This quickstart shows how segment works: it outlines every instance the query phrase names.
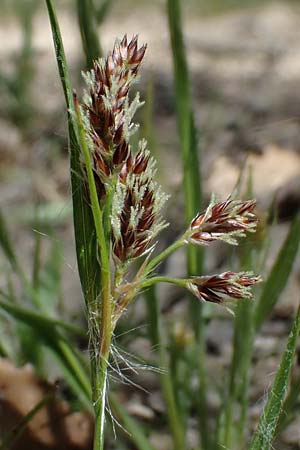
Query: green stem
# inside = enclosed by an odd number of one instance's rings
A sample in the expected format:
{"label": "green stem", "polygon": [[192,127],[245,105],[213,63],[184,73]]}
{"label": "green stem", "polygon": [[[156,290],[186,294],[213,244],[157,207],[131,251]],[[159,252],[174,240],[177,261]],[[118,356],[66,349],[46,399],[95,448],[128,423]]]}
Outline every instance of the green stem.
{"label": "green stem", "polygon": [[90,389],[90,384],[88,378],[79,363],[78,358],[74,353],[70,347],[69,343],[64,340],[66,339],[57,337],[56,343],[57,347],[63,355],[67,365],[71,368],[72,373],[80,385],[84,394],[86,398],[90,399],[91,394]]}
{"label": "green stem", "polygon": [[[174,450],[186,450],[185,441],[185,436],[183,424],[183,421],[179,413],[178,407],[174,393],[172,374],[167,370],[166,372],[161,374],[160,377],[161,385],[164,398],[166,405],[168,420],[173,439]],[[162,368],[169,368],[169,362],[165,344],[165,339],[161,317],[159,309],[157,297],[155,291],[155,286],[152,284],[145,294],[150,321],[150,335],[153,346],[158,349],[159,365]],[[168,278],[166,277],[154,277],[157,278]]]}
{"label": "green stem", "polygon": [[126,438],[130,439],[137,450],[155,450],[150,443],[148,438],[144,432],[143,428],[140,423],[130,416],[116,395],[111,392],[109,394],[109,402],[113,412],[117,419],[121,419],[122,424],[126,432]]}
{"label": "green stem", "polygon": [[14,301],[13,297],[0,290],[0,296],[5,298],[10,302],[8,303],[0,300],[0,308],[15,317],[17,317],[23,320],[27,320],[40,325],[51,327],[57,326],[65,330],[84,337],[86,336],[86,332],[80,328],[67,322],[64,322],[60,320],[50,318],[41,313],[34,312],[33,310],[17,306],[12,302]]}
{"label": "green stem", "polygon": [[184,236],[176,241],[149,262],[146,266],[142,273],[142,276],[146,276],[164,260],[177,250],[185,245],[184,238]]}
{"label": "green stem", "polygon": [[87,68],[92,68],[93,64],[93,61],[100,57],[102,53],[98,37],[97,29],[96,16],[96,12],[94,9],[93,1],[89,0],[77,0],[77,12],[78,20],[80,28],[81,38],[83,48],[86,58],[86,62]]}
{"label": "green stem", "polygon": [[[96,363],[92,364],[93,373],[92,378],[95,382],[93,384],[93,396],[95,415],[94,450],[102,450],[104,446],[105,403],[106,399],[107,377],[107,367],[110,350],[112,330],[112,310],[111,293],[110,270],[110,261],[108,231],[108,225],[104,226],[104,221],[107,225],[107,222],[103,216],[103,212],[100,208],[92,166],[91,161],[91,157],[87,142],[79,105],[76,96],[74,102],[77,119],[80,143],[84,158],[90,194],[91,205],[99,248],[99,252],[101,268],[101,284],[102,288],[100,305],[97,300],[94,309],[96,310],[91,312],[101,319],[99,342],[99,349],[93,349],[92,358],[96,358]],[[93,327],[94,317],[89,318]]]}
{"label": "green stem", "polygon": [[[246,300],[237,302],[235,313],[232,360],[230,371],[228,395],[225,406],[223,433],[220,439],[225,448],[235,448],[233,447],[243,448],[246,446],[245,437],[245,433],[247,429],[247,417],[248,407],[249,385],[252,351],[254,338],[253,317],[253,313],[254,303]],[[248,271],[254,266],[253,249],[251,242],[246,241],[241,253],[240,263],[242,270]],[[235,422],[233,414],[235,410],[239,410],[239,420]]]}
{"label": "green stem", "polygon": [[[136,284],[132,283],[121,287],[120,291],[116,290],[116,293],[120,295],[125,294],[120,300],[117,304],[113,316],[113,325],[112,329],[114,329],[117,322],[128,305],[138,294],[142,289],[151,287],[159,282],[163,282],[177,285],[183,288],[186,288],[186,284],[188,280],[164,276],[156,276],[142,281],[138,280]],[[127,290],[127,286],[129,289]]]}
{"label": "green stem", "polygon": [[174,284],[184,288],[186,288],[186,283],[187,285],[188,280],[184,279],[180,279],[166,276],[155,276],[157,277],[152,277],[142,282],[139,286],[139,290],[142,289],[147,288],[154,285],[155,284],[160,282]]}
{"label": "green stem", "polygon": [[74,102],[78,126],[79,134],[79,138],[82,152],[84,157],[87,176],[92,210],[96,232],[98,244],[100,248],[100,253],[101,263],[102,261],[106,262],[108,258],[106,241],[105,240],[105,234],[103,226],[103,214],[99,204],[97,192],[91,161],[91,156],[89,148],[87,143],[85,130],[83,123],[80,109],[78,101],[76,96],[74,96]]}
{"label": "green stem", "polygon": [[109,351],[106,356],[101,356],[100,363],[99,365],[96,365],[97,369],[97,375],[94,392],[93,393],[93,403],[95,414],[95,424],[94,435],[93,450],[104,450],[104,434],[105,416],[105,412],[107,389],[107,368],[109,355]]}
{"label": "green stem", "polygon": [[[190,88],[191,84],[189,78],[188,67],[184,42],[182,27],[180,4],[180,0],[167,0],[167,7],[170,36],[173,58],[175,92],[177,120],[180,141],[183,170],[183,183],[185,203],[185,218],[187,226],[200,208],[202,195],[201,188],[201,174],[199,168],[199,163],[197,137],[192,106],[192,102]],[[190,302],[190,315],[197,342],[197,348],[195,354],[195,359],[197,366],[199,385],[198,395],[196,397],[196,404],[198,412],[202,444],[205,450],[209,450],[212,447],[207,418],[206,379],[205,358],[205,342],[204,329],[205,325],[203,317],[203,306],[195,303],[197,302]],[[203,252],[197,254],[197,249],[190,246],[187,250],[187,269],[188,275],[200,274],[202,270],[203,260]]]}

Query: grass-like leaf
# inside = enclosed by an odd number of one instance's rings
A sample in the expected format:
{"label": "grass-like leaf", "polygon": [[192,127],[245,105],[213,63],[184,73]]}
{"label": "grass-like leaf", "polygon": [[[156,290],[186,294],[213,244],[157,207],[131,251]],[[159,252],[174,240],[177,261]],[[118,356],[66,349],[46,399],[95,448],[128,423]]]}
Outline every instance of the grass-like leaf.
{"label": "grass-like leaf", "polygon": [[[247,418],[248,396],[249,370],[252,352],[253,336],[253,303],[248,300],[242,300],[236,304],[235,312],[232,360],[229,377],[229,382],[228,397],[225,404],[224,416],[220,422],[221,428],[219,432],[219,439],[226,448],[232,448],[235,441],[238,441],[241,446],[244,439]],[[253,260],[251,256],[251,250],[248,244],[245,248],[243,269],[246,270],[253,266]],[[234,420],[234,410],[239,406],[239,419],[237,424]]]}
{"label": "grass-like leaf", "polygon": [[105,18],[112,4],[112,0],[102,0],[100,3],[99,0],[94,0],[94,8],[97,21],[98,24],[101,24]]}
{"label": "grass-like leaf", "polygon": [[9,234],[5,221],[4,217],[1,211],[0,212],[0,246],[2,249],[6,257],[14,269],[17,267],[17,260],[16,256]]}
{"label": "grass-like leaf", "polygon": [[[51,328],[55,326],[59,327],[80,336],[86,336],[85,332],[80,328],[66,322],[46,317],[45,314],[37,313],[29,309],[19,307],[14,304],[8,302],[0,301],[0,309],[1,309],[18,320],[21,320],[29,323],[31,327],[43,329],[43,327],[49,327]],[[6,298],[11,301],[12,299],[7,295],[0,290],[0,295]]]}
{"label": "grass-like leaf", "polygon": [[69,145],[70,149],[70,162],[73,208],[73,214],[77,257],[78,267],[82,288],[87,305],[89,299],[93,300],[97,297],[100,283],[97,282],[99,274],[99,265],[97,261],[95,237],[95,231],[92,214],[86,198],[80,160],[80,146],[79,144],[72,89],[70,81],[66,59],[60,31],[52,0],[46,0],[52,31],[57,63],[66,103],[68,115]]}
{"label": "grass-like leaf", "polygon": [[[29,327],[32,332],[38,341],[40,346],[45,345],[52,353],[58,361],[68,383],[74,391],[81,399],[85,406],[90,407],[90,385],[87,373],[83,367],[82,361],[70,342],[66,340],[64,336],[59,330],[57,326],[62,323],[49,319],[41,315],[15,306],[1,301],[0,308],[13,317],[16,321]],[[70,325],[71,330],[74,327]]]}
{"label": "grass-like leaf", "polygon": [[77,12],[78,20],[80,28],[81,38],[83,48],[86,58],[86,62],[87,68],[91,68],[94,60],[100,57],[102,53],[100,46],[99,40],[97,34],[96,12],[92,0],[77,0]]}
{"label": "grass-like leaf", "polygon": [[276,374],[274,382],[266,404],[261,415],[256,431],[250,444],[249,450],[270,450],[275,435],[277,423],[279,419],[283,404],[286,394],[291,370],[296,348],[297,340],[300,330],[300,308],[299,308],[290,333],[285,351],[283,353],[280,365]]}
{"label": "grass-like leaf", "polygon": [[[180,4],[180,0],[167,0],[167,6],[171,44],[173,56],[175,95],[178,128],[179,134],[182,159],[185,212],[185,220],[187,225],[200,209],[202,200],[201,185],[201,176],[199,168],[199,161],[197,139],[197,134],[192,107],[190,84],[187,60],[182,29]],[[210,449],[210,442],[207,419],[206,394],[206,379],[204,358],[205,354],[204,343],[204,323],[202,315],[202,306],[193,301],[190,302],[191,314],[191,318],[195,334],[197,338],[197,346],[195,358],[199,380],[199,391],[196,396],[202,442],[206,450]],[[203,254],[194,247],[190,246],[187,251],[187,271],[189,275],[197,275],[202,273]]]}
{"label": "grass-like leaf", "polygon": [[[295,417],[299,413],[300,401],[300,387],[299,378],[297,370],[294,377],[292,373],[292,376],[288,394],[284,402],[281,414],[278,421],[275,435],[277,435],[292,422]],[[300,365],[299,356],[298,354],[298,366]]]}
{"label": "grass-like leaf", "polygon": [[291,224],[287,237],[282,245],[275,262],[264,285],[262,293],[256,305],[254,313],[254,326],[257,332],[264,321],[269,315],[280,296],[286,284],[290,274],[298,251],[300,240],[300,223],[298,218],[295,218]]}
{"label": "grass-like leaf", "polygon": [[114,413],[116,414],[117,418],[120,418],[125,428],[128,433],[128,437],[135,445],[137,450],[154,450],[154,449],[145,435],[141,427],[136,420],[129,416],[124,407],[120,403],[114,394],[111,393],[109,396],[109,402],[111,406]]}
{"label": "grass-like leaf", "polygon": [[163,325],[157,296],[155,286],[151,286],[145,293],[145,297],[147,306],[149,321],[149,333],[153,347],[157,349],[160,367],[168,367],[168,370],[160,375],[160,379],[161,387],[167,411],[167,415],[170,428],[174,441],[174,450],[180,450],[184,448],[184,430],[183,421],[180,412],[174,389],[174,384],[170,367],[169,367],[169,360],[167,352]]}

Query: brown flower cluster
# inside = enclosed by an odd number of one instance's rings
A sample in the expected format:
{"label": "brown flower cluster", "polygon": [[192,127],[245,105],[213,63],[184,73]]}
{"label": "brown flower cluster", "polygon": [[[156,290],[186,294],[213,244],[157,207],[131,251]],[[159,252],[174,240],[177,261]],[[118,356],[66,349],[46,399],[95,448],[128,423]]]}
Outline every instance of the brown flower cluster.
{"label": "brown flower cluster", "polygon": [[244,237],[246,232],[254,232],[256,228],[258,220],[254,212],[256,204],[256,200],[245,201],[228,199],[228,200],[221,202],[212,201],[208,208],[203,212],[198,214],[193,220],[187,233],[186,240],[192,243],[206,245],[211,242],[217,240],[223,240],[228,243],[236,245],[238,237]]}
{"label": "brown flower cluster", "polygon": [[159,213],[167,197],[162,191],[159,185],[154,181],[155,169],[155,162],[146,149],[146,142],[141,140],[139,150],[134,158],[130,153],[130,156],[122,168],[119,179],[113,205],[112,217],[113,239],[113,248],[114,254],[119,260],[123,262],[140,256],[150,249],[154,236],[166,226],[165,222],[161,220]]}
{"label": "brown flower cluster", "polygon": [[106,58],[95,61],[93,69],[85,74],[85,78],[88,89],[85,94],[84,108],[87,132],[90,139],[90,146],[94,164],[94,170],[99,200],[104,202],[108,189],[113,190],[111,218],[113,254],[117,262],[124,262],[140,256],[150,249],[153,238],[166,224],[160,218],[159,212],[166,198],[158,184],[154,181],[155,173],[155,162],[146,148],[146,141],[140,141],[135,155],[128,141],[137,127],[131,122],[137,109],[141,104],[138,93],[132,101],[129,100],[129,90],[136,78],[146,49],[145,45],[139,48],[136,35],[128,42],[126,34],[121,41],[116,41],[113,51]]}
{"label": "brown flower cluster", "polygon": [[252,298],[252,294],[249,288],[262,280],[260,277],[253,276],[251,273],[243,272],[238,273],[230,272],[225,272],[219,275],[196,277],[191,278],[187,283],[187,287],[199,300],[217,303],[222,303],[227,299],[233,299]]}
{"label": "brown flower cluster", "polygon": [[96,60],[92,70],[84,74],[87,87],[84,99],[84,107],[87,117],[87,130],[91,140],[94,163],[94,168],[98,189],[102,197],[105,193],[105,186],[108,178],[122,167],[127,160],[130,153],[129,138],[136,126],[131,122],[136,109],[141,105],[138,94],[130,104],[128,93],[131,86],[137,77],[140,66],[146,49],[145,45],[138,48],[136,35],[128,42],[126,34],[121,41],[116,41],[112,52],[104,59]]}

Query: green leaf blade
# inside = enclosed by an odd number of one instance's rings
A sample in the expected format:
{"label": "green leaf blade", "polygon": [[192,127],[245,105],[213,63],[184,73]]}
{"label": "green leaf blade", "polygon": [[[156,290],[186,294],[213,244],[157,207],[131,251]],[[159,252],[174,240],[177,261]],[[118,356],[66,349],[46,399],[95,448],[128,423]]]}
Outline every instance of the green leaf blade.
{"label": "green leaf blade", "polygon": [[266,281],[261,295],[256,305],[254,313],[254,326],[257,332],[264,321],[269,315],[280,296],[288,280],[290,274],[298,251],[300,240],[300,223],[298,218],[295,218],[291,225],[287,236],[279,252],[275,262]]}
{"label": "green leaf blade", "polygon": [[72,190],[73,212],[75,235],[77,258],[79,274],[86,304],[90,301],[94,301],[98,294],[100,288],[98,280],[99,276],[99,264],[97,260],[95,234],[95,230],[91,210],[86,198],[85,188],[80,160],[80,147],[78,137],[77,124],[75,118],[75,112],[72,89],[63,45],[62,39],[52,0],[46,0],[52,31],[56,57],[60,78],[65,98],[68,115],[69,145],[70,149],[70,165]]}
{"label": "green leaf blade", "polygon": [[296,348],[297,341],[300,331],[300,308],[299,308],[290,333],[285,351],[282,356],[281,362],[276,374],[274,382],[266,404],[260,418],[256,431],[250,444],[249,450],[268,450],[271,448],[272,442],[275,436],[277,424],[282,410],[282,406],[286,395],[291,370]]}
{"label": "green leaf blade", "polygon": [[8,229],[7,229],[4,217],[1,211],[0,212],[0,247],[2,248],[3,252],[11,265],[13,269],[16,269],[18,265],[16,256],[9,234]]}

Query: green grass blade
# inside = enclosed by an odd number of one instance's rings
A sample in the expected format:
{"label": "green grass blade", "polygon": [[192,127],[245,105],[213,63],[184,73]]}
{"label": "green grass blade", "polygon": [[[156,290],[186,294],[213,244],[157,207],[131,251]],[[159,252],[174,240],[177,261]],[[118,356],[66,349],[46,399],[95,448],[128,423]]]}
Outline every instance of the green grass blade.
{"label": "green grass blade", "polygon": [[291,370],[296,348],[297,340],[300,330],[300,308],[299,308],[290,333],[285,351],[282,356],[281,362],[276,374],[274,382],[266,404],[260,417],[260,419],[255,433],[250,444],[249,450],[268,450],[270,449],[275,435],[277,423],[279,419],[283,404],[286,394]]}
{"label": "green grass blade", "polygon": [[[300,403],[300,387],[299,378],[296,370],[295,375],[291,380],[289,392],[284,402],[281,414],[278,421],[275,435],[276,436],[288,426],[299,413]],[[298,366],[300,365],[300,361],[298,361]]]}
{"label": "green grass blade", "polygon": [[128,437],[133,443],[137,450],[153,450],[155,449],[151,446],[140,425],[131,417],[129,415],[113,393],[110,393],[109,398],[109,403],[113,411],[121,422],[124,427],[129,434]]}
{"label": "green grass blade", "polygon": [[16,256],[9,234],[8,229],[7,229],[4,217],[1,211],[0,212],[0,245],[6,257],[13,268],[16,269],[18,265]]}
{"label": "green grass blade", "polygon": [[[235,309],[233,344],[233,348],[229,379],[228,393],[226,396],[224,404],[224,410],[220,416],[218,434],[218,442],[222,442],[222,445],[227,448],[233,448],[234,444],[238,442],[240,448],[244,448],[246,444],[245,440],[246,436],[249,392],[251,359],[252,355],[254,333],[253,326],[254,301],[244,300],[237,302]],[[244,244],[239,250],[239,259],[238,263],[241,271],[250,271],[254,266],[254,255],[256,260],[259,258],[250,238],[246,238]],[[245,165],[241,170],[235,187],[232,196],[239,197],[242,195],[241,190],[241,183],[244,175]],[[248,175],[246,192],[243,194],[248,198],[253,198],[253,182],[252,171],[250,170]],[[239,419],[235,420],[237,410]]]}
{"label": "green grass blade", "polygon": [[185,432],[183,422],[180,413],[174,390],[174,386],[172,376],[170,372],[169,361],[166,348],[165,338],[163,330],[162,319],[159,307],[159,303],[156,294],[155,286],[152,286],[145,291],[146,306],[147,306],[149,321],[149,333],[153,347],[157,349],[160,367],[167,368],[167,372],[160,375],[161,388],[166,406],[168,420],[174,443],[174,450],[180,450],[185,448]]}
{"label": "green grass blade", "polygon": [[[36,260],[33,280],[32,284],[34,284],[34,289],[37,293],[40,299],[41,309],[48,317],[55,317],[55,314],[59,309],[61,297],[62,299],[61,284],[62,255],[61,253],[60,242],[57,240],[53,240],[49,255],[43,267],[38,269],[40,261]],[[37,241],[37,246],[36,250],[38,251],[39,241]],[[35,256],[37,256],[37,252],[35,250]]]}
{"label": "green grass blade", "polygon": [[104,20],[112,4],[112,0],[102,0],[98,6],[99,0],[94,0],[94,8],[98,24],[101,24]]}
{"label": "green grass blade", "polygon": [[[0,307],[18,322],[29,327],[40,346],[45,345],[53,354],[59,363],[65,375],[66,380],[74,391],[86,406],[90,407],[90,383],[86,371],[84,370],[82,362],[73,347],[71,342],[68,342],[56,326],[62,323],[49,319],[39,314],[2,302],[0,302]],[[74,326],[70,325],[71,329]]]}
{"label": "green grass blade", "polygon": [[179,0],[168,0],[167,5],[171,43],[173,56],[175,95],[178,128],[179,132],[181,148],[184,177],[184,185],[186,205],[186,223],[188,224],[198,211],[201,200],[201,193],[200,189],[201,183],[201,178],[199,169],[198,150],[194,137],[195,131],[191,100],[190,84],[181,23],[181,16]]}
{"label": "green grass blade", "polygon": [[81,401],[88,409],[92,410],[90,378],[89,377],[87,368],[82,359],[70,342],[65,339],[62,335],[57,333],[56,337],[45,340],[45,343],[52,352],[59,363],[67,381],[74,392],[78,394]]}
{"label": "green grass blade", "polygon": [[81,36],[82,45],[86,59],[86,64],[88,69],[92,68],[94,60],[99,58],[102,53],[97,33],[97,19],[96,12],[92,0],[77,0],[77,13]]}
{"label": "green grass blade", "polygon": [[291,224],[288,234],[279,252],[275,262],[267,279],[264,285],[262,293],[255,307],[254,316],[254,326],[257,331],[271,312],[286,284],[290,274],[298,251],[300,240],[300,223],[298,218],[295,218]]}
{"label": "green grass blade", "polygon": [[33,255],[33,259],[32,280],[32,285],[34,290],[37,290],[39,286],[39,281],[41,266],[41,251],[42,243],[41,234],[37,232],[36,234],[35,232],[35,238]]}
{"label": "green grass blade", "polygon": [[46,0],[53,35],[53,39],[58,67],[60,77],[65,97],[68,115],[69,142],[70,150],[70,162],[74,223],[76,247],[78,267],[83,293],[87,304],[97,298],[99,291],[99,265],[97,261],[95,233],[94,225],[91,210],[85,197],[85,192],[80,160],[80,149],[77,131],[77,124],[75,120],[75,114],[72,89],[69,76],[61,35],[52,0]]}
{"label": "green grass blade", "polygon": [[8,358],[8,353],[4,345],[2,345],[4,344],[0,342],[0,357],[4,358]]}
{"label": "green grass blade", "polygon": [[[192,219],[200,209],[202,200],[201,183],[201,174],[199,168],[199,157],[197,141],[197,133],[194,121],[192,106],[189,75],[181,22],[180,0],[167,0],[167,6],[171,44],[173,56],[175,95],[178,128],[180,140],[183,170],[183,179],[185,203],[185,220],[188,225]],[[204,324],[202,306],[191,300],[190,305],[190,314],[194,330],[197,340],[197,348],[195,356],[195,361],[197,361],[197,367],[199,382],[199,391],[197,397],[197,408],[198,412],[202,443],[206,450],[211,449],[207,419],[206,380],[205,365]],[[203,261],[203,253],[194,247],[190,246],[187,251],[187,271],[189,275],[200,275],[202,271]]]}
{"label": "green grass blade", "polygon": [[[50,327],[50,329],[56,326],[69,332],[71,332],[80,336],[86,336],[85,331],[80,328],[68,323],[58,320],[49,318],[42,314],[33,311],[29,309],[23,308],[17,306],[11,302],[10,303],[2,301],[0,301],[0,308],[8,314],[18,320],[24,321],[30,326],[34,328],[40,328],[41,330],[45,327]],[[0,290],[0,295],[4,297],[9,300],[13,300],[10,297],[1,291]]]}
{"label": "green grass blade", "polygon": [[[160,375],[160,382],[163,395],[166,406],[168,422],[174,441],[174,450],[182,449],[184,445],[184,440],[185,428],[184,424],[185,420],[182,416],[182,412],[176,398],[174,386],[174,380],[172,376],[170,364],[166,348],[165,336],[163,334],[163,329],[162,324],[163,318],[159,307],[159,303],[156,292],[155,286],[151,286],[144,293],[146,303],[148,318],[148,328],[150,340],[153,346],[157,351],[160,366],[165,368],[167,372]],[[147,139],[149,148],[154,155],[155,153],[155,134],[153,128],[153,83],[149,82],[147,90],[146,108],[144,110],[143,134]]]}

